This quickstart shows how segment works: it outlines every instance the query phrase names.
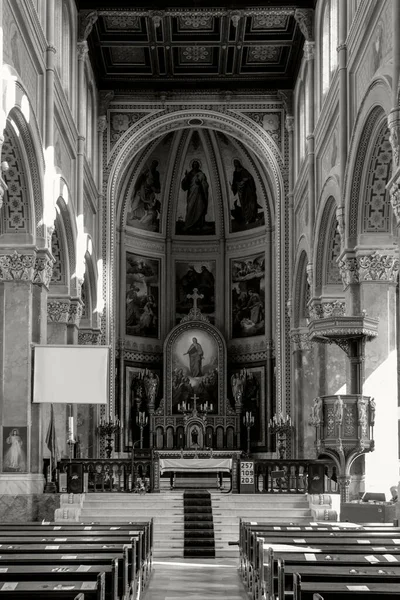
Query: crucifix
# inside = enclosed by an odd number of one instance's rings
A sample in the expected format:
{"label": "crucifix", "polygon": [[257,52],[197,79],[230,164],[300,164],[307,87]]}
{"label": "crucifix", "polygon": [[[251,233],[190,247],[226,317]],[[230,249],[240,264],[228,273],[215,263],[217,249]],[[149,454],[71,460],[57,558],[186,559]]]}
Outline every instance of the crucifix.
{"label": "crucifix", "polygon": [[196,395],[196,393],[194,393],[194,395],[190,398],[194,401],[194,405],[193,412],[197,412],[197,408],[196,403],[197,400],[201,398],[200,397]]}
{"label": "crucifix", "polygon": [[194,311],[197,311],[198,309],[197,304],[197,300],[205,298],[203,294],[198,294],[198,288],[194,288],[193,290],[193,294],[188,294],[187,297],[189,299],[193,299],[193,305]]}

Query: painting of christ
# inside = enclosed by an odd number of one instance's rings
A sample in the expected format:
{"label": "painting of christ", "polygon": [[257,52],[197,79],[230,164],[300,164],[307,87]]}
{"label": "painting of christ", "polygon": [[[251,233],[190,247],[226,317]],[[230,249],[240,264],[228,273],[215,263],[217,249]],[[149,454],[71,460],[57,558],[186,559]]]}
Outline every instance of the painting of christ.
{"label": "painting of christ", "polygon": [[178,413],[178,405],[187,404],[194,409],[194,395],[196,394],[198,408],[200,404],[207,404],[210,413],[217,414],[218,410],[218,351],[216,341],[206,330],[194,328],[182,332],[174,342],[172,349],[172,377],[171,381],[172,389],[172,413]]}

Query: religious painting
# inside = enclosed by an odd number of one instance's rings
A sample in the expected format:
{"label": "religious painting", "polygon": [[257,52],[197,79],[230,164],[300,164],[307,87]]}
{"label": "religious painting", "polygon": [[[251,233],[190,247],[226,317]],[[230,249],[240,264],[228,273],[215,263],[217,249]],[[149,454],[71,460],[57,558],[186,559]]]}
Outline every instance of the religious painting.
{"label": "religious painting", "polygon": [[231,304],[232,338],[240,338],[265,334],[265,255],[263,253],[240,259],[231,259]]}
{"label": "religious painting", "polygon": [[215,223],[214,208],[212,198],[212,185],[207,167],[207,153],[204,148],[203,138],[199,131],[193,130],[185,155],[182,160],[182,171],[180,176],[176,220],[176,235],[215,235]]}
{"label": "religious painting", "polygon": [[9,427],[3,426],[3,472],[18,473],[22,473],[27,472],[27,426]]}
{"label": "religious painting", "polygon": [[126,257],[126,334],[129,335],[155,338],[159,337],[159,278],[160,268],[158,259],[148,258],[127,252]]}
{"label": "religious painting", "polygon": [[158,169],[159,163],[159,159],[153,158],[142,170],[136,179],[131,196],[128,200],[127,225],[148,231],[160,232],[160,220],[161,206],[160,199],[161,187],[160,174]]}
{"label": "religious painting", "polygon": [[153,398],[155,411],[159,407],[162,390],[162,383],[161,370],[158,368],[141,368],[125,364],[125,386],[123,414],[124,416],[124,441],[125,451],[132,447],[132,442],[140,441],[140,427],[138,423],[138,419],[139,413],[144,413],[144,417],[147,417],[147,423],[143,428],[143,447],[149,447],[148,443],[149,429],[149,400]]}
{"label": "religious painting", "polygon": [[200,328],[192,327],[182,331],[173,342],[171,352],[172,377],[171,381],[172,389],[172,413],[178,413],[180,407],[184,406],[194,408],[195,400],[197,408],[201,405],[207,405],[210,414],[217,414],[218,410],[219,367],[218,360],[218,347],[215,339],[209,332]]}
{"label": "religious painting", "polygon": [[211,323],[215,324],[215,274],[216,266],[215,261],[204,261],[180,262],[176,261],[175,266],[176,294],[176,323],[179,323],[184,316],[188,315],[190,310],[194,305],[193,292],[197,288],[197,305],[203,315],[207,316]]}
{"label": "religious painting", "polygon": [[233,205],[230,211],[231,217],[231,232],[245,231],[265,224],[265,220],[263,208],[258,197],[258,193],[255,180],[251,172],[243,166],[242,161],[236,158],[233,161],[233,169],[231,183],[230,185],[233,198]]}

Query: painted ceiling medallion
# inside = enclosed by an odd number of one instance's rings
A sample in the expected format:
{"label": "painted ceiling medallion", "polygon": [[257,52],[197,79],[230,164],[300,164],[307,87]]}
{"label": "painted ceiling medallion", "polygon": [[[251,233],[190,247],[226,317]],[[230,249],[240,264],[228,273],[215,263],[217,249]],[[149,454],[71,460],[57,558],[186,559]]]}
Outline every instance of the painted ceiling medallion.
{"label": "painted ceiling medallion", "polygon": [[268,13],[254,16],[252,22],[252,30],[267,29],[282,29],[286,28],[288,19],[288,15],[284,14]]}
{"label": "painted ceiling medallion", "polygon": [[254,46],[249,49],[249,62],[274,62],[278,60],[280,52],[280,48],[275,46]]}
{"label": "painted ceiling medallion", "polygon": [[110,16],[104,17],[105,25],[108,30],[121,30],[132,29],[136,30],[140,29],[140,24],[138,16],[129,16],[123,15],[125,16]]}
{"label": "painted ceiling medallion", "polygon": [[204,30],[208,30],[212,29],[213,17],[209,15],[202,15],[196,14],[194,15],[186,15],[178,18],[179,26],[180,30],[197,30],[201,29]]}
{"label": "painted ceiling medallion", "polygon": [[191,47],[185,47],[182,52],[182,60],[189,62],[204,62],[209,60],[210,56],[210,51],[204,46],[195,46]]}

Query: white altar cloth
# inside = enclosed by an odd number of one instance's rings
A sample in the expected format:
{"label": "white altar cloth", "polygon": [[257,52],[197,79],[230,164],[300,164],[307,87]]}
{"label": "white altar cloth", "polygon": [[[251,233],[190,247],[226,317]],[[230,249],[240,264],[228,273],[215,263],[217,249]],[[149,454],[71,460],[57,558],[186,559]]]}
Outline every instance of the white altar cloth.
{"label": "white altar cloth", "polygon": [[163,473],[167,471],[182,472],[221,472],[226,471],[230,472],[232,469],[232,459],[227,458],[221,459],[217,458],[203,459],[197,459],[160,459],[160,472]]}

